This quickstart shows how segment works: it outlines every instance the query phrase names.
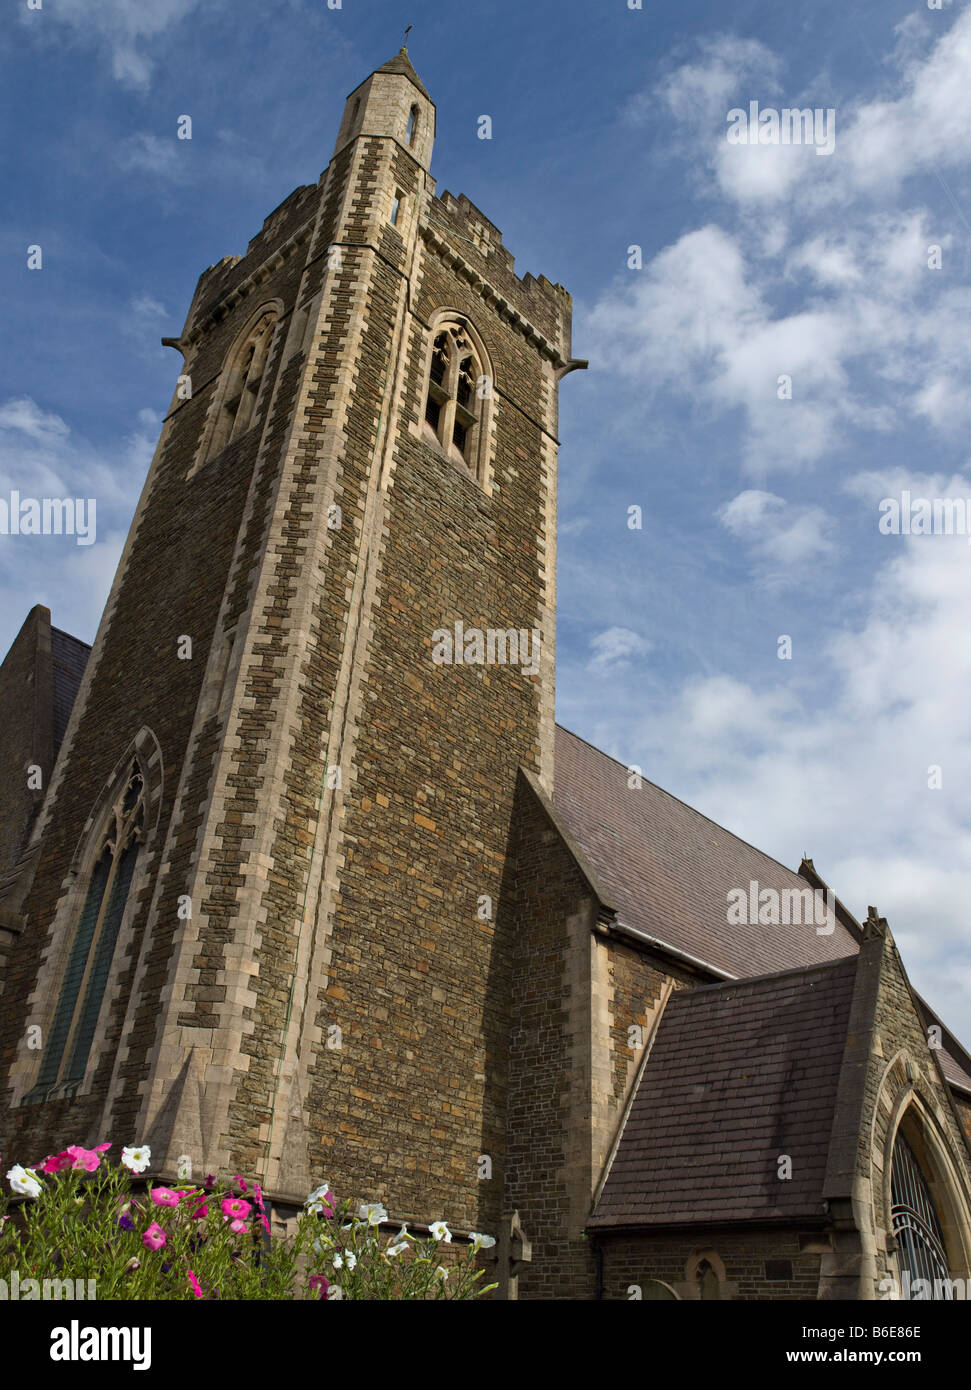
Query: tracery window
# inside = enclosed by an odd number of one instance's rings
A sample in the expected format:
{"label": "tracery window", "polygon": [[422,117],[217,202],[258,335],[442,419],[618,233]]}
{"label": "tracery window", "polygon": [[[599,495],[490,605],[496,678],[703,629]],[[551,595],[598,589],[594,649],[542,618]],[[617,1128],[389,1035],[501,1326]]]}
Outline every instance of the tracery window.
{"label": "tracery window", "polygon": [[254,420],[257,400],[266,365],[277,315],[271,310],[262,315],[241,347],[229,369],[230,373],[213,439],[212,451],[216,452],[226,444],[250,428]]}
{"label": "tracery window", "polygon": [[118,935],[134,873],[145,822],[145,783],[137,759],[133,759],[116,799],[101,820],[102,824],[54,1015],[47,1037],[37,1083],[25,1098],[26,1102],[73,1094],[84,1077]]}
{"label": "tracery window", "polygon": [[425,409],[424,428],[426,437],[435,440],[454,459],[476,475],[482,404],[489,382],[470,336],[460,322],[446,322],[437,328],[433,342]]}

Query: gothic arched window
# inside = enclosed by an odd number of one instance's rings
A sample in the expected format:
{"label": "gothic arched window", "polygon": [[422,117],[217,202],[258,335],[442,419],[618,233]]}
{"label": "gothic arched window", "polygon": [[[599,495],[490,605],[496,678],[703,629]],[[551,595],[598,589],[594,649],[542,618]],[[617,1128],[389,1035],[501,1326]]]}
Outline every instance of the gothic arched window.
{"label": "gothic arched window", "polygon": [[227,357],[209,414],[207,426],[190,475],[207,460],[220,452],[232,441],[250,429],[255,422],[257,404],[265,373],[279,312],[279,305],[267,305],[252,321]]}
{"label": "gothic arched window", "polygon": [[275,311],[267,311],[260,318],[237,353],[232,364],[213,441],[213,453],[249,429],[253,423],[258,395],[266,365],[276,319]]}
{"label": "gothic arched window", "polygon": [[894,1146],[891,1185],[892,1207],[892,1229],[897,1242],[901,1276],[908,1274],[910,1287],[919,1279],[928,1281],[927,1287],[933,1291],[928,1297],[939,1301],[952,1299],[952,1293],[942,1226],[927,1183],[915,1154],[902,1134],[898,1133]]}
{"label": "gothic arched window", "polygon": [[419,116],[419,109],[417,105],[413,105],[410,110],[407,124],[406,137],[406,141],[409,146],[413,144],[417,132]]}
{"label": "gothic arched window", "polygon": [[107,814],[99,818],[100,831],[95,842],[80,914],[76,925],[54,1015],[46,1038],[37,1082],[25,1101],[38,1100],[75,1092],[84,1075],[109,974],[113,954],[132,881],[145,821],[145,783],[137,759],[133,759]]}
{"label": "gothic arched window", "polygon": [[491,390],[491,382],[466,327],[458,322],[449,321],[439,325],[434,333],[425,406],[424,427],[425,437],[436,441],[452,459],[463,464],[477,476],[482,401]]}

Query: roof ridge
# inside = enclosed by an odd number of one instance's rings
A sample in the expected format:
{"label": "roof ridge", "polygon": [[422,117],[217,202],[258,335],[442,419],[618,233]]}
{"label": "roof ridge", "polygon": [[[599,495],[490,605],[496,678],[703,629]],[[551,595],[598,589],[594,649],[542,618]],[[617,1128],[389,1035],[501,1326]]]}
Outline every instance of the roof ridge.
{"label": "roof ridge", "polygon": [[795,967],[791,967],[783,971],[770,972],[751,976],[741,976],[676,991],[676,998],[688,998],[701,993],[721,989],[736,989],[741,986],[752,985],[793,976],[803,976],[815,971],[824,971],[846,966],[850,962],[856,963],[859,959],[858,952],[845,956]]}

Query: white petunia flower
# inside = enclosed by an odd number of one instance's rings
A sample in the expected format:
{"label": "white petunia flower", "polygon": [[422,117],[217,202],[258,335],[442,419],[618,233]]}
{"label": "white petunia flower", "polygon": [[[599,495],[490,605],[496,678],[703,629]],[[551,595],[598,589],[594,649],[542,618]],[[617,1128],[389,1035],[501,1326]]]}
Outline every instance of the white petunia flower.
{"label": "white petunia flower", "polygon": [[147,1145],[123,1147],[121,1158],[122,1164],[137,1174],[142,1173],[149,1164],[151,1156],[151,1150]]}
{"label": "white petunia flower", "polygon": [[432,1238],[437,1241],[443,1241],[450,1244],[452,1238],[451,1234],[446,1224],[442,1219],[431,1224],[429,1228]]}
{"label": "white petunia flower", "polygon": [[389,1246],[386,1252],[388,1256],[396,1256],[408,1248],[408,1244],[406,1241],[402,1241]]}
{"label": "white petunia flower", "polygon": [[38,1197],[43,1190],[43,1186],[34,1173],[20,1165],[15,1165],[6,1175],[14,1192],[23,1195],[34,1198]]}
{"label": "white petunia flower", "polygon": [[371,1204],[362,1204],[359,1208],[359,1217],[361,1221],[366,1221],[369,1226],[374,1226],[387,1219],[388,1215],[387,1211],[383,1205],[379,1203],[373,1203]]}
{"label": "white petunia flower", "polygon": [[476,1252],[480,1249],[485,1249],[493,1247],[496,1243],[496,1239],[490,1236],[475,1232],[470,1232],[470,1236],[473,1252]]}
{"label": "white petunia flower", "polygon": [[444,1283],[448,1278],[448,1271],[444,1266],[438,1265],[433,1276],[435,1280],[439,1280]]}
{"label": "white petunia flower", "polygon": [[330,1187],[328,1183],[324,1182],[312,1191],[305,1200],[305,1207],[315,1203],[320,1203],[325,1196],[330,1193],[332,1195]]}

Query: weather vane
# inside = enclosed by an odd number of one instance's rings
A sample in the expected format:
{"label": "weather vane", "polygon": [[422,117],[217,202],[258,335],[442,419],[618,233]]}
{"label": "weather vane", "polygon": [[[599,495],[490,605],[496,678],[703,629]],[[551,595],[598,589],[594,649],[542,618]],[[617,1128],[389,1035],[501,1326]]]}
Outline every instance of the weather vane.
{"label": "weather vane", "polygon": [[408,35],[413,27],[410,23],[405,30],[404,39],[404,48],[407,44]]}

